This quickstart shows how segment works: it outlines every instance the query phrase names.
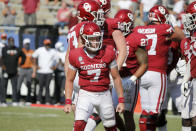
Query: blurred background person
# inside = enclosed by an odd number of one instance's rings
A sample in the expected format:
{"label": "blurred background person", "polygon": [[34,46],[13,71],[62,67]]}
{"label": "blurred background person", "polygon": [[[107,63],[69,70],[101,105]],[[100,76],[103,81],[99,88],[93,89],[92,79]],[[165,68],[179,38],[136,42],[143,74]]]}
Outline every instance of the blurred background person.
{"label": "blurred background person", "polygon": [[[29,38],[25,38],[23,41],[23,46],[22,50],[24,53],[26,57],[25,63],[24,64],[20,66],[20,69],[18,75],[17,92],[17,102],[20,102],[20,97],[21,87],[24,80],[26,80],[25,83],[28,89],[26,98],[25,103],[25,105],[30,105],[31,103],[31,83],[32,79],[31,79],[33,71],[32,68],[32,55],[34,51],[30,49],[30,44],[31,42]],[[21,59],[19,59],[19,64],[21,61]]]}
{"label": "blurred background person", "polygon": [[56,52],[57,58],[55,68],[55,72],[54,70],[55,76],[55,83],[54,98],[54,104],[60,105],[59,104],[63,102],[65,102],[63,101],[65,100],[61,101],[61,96],[62,96],[65,85],[65,77],[64,68],[65,58],[66,52],[64,46],[65,45],[61,42],[57,42],[55,45]]}
{"label": "blurred background person", "polygon": [[[3,66],[2,61],[2,48],[6,46],[7,40],[7,34],[3,33],[1,35],[0,48],[0,91],[2,87],[2,64]],[[1,93],[3,92],[0,92],[0,99],[1,97]],[[1,106],[1,101],[0,104]]]}
{"label": "blurred background person", "polygon": [[26,25],[35,25],[36,23],[36,13],[39,8],[40,4],[40,0],[22,0],[22,4],[24,12],[24,21]]}
{"label": "blurred background person", "polygon": [[68,7],[66,2],[62,2],[61,4],[61,8],[60,8],[57,13],[57,17],[58,23],[57,21],[56,26],[64,28],[65,25],[66,27],[69,23],[69,20],[71,16],[72,11],[73,9]]}
{"label": "blurred background person", "polygon": [[46,90],[45,95],[45,102],[48,106],[50,103],[50,92],[49,87],[52,77],[54,66],[54,65],[56,58],[56,52],[55,50],[51,48],[51,44],[52,44],[50,39],[45,39],[43,42],[44,46],[37,49],[35,51],[32,56],[33,58],[33,72],[32,77],[35,78],[37,71],[37,78],[39,82],[39,91],[37,101],[36,103],[39,104],[41,104],[43,101],[42,97],[43,91],[44,86]]}
{"label": "blurred background person", "polygon": [[16,47],[14,42],[15,42],[13,37],[9,37],[8,40],[8,45],[3,48],[2,51],[2,59],[3,67],[2,65],[3,72],[2,83],[1,94],[2,92],[1,101],[1,105],[5,107],[7,106],[6,102],[6,98],[7,90],[8,80],[11,79],[12,91],[12,106],[16,106],[18,105],[17,100],[17,75],[18,71],[17,71],[19,59],[20,56],[22,59],[20,65],[23,65],[25,61],[26,58],[24,53],[17,47]]}
{"label": "blurred background person", "polygon": [[132,2],[131,0],[118,0],[117,6],[118,4],[118,10],[123,9],[127,9],[131,10]]}
{"label": "blurred background person", "polygon": [[6,2],[5,3],[5,7],[2,11],[2,23],[0,24],[7,26],[14,26],[15,24],[16,14],[16,10],[11,7],[10,3]]}

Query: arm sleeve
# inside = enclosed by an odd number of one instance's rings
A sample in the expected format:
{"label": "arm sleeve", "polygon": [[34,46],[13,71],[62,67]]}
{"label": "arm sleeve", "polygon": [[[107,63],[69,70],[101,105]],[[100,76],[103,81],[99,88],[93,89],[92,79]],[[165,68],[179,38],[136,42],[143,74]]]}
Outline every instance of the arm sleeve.
{"label": "arm sleeve", "polygon": [[161,30],[162,30],[163,35],[167,36],[171,36],[174,32],[174,28],[170,25],[168,24],[164,24]]}
{"label": "arm sleeve", "polygon": [[75,58],[77,58],[72,51],[70,51],[69,56],[69,68],[73,69],[77,69],[76,60]]}

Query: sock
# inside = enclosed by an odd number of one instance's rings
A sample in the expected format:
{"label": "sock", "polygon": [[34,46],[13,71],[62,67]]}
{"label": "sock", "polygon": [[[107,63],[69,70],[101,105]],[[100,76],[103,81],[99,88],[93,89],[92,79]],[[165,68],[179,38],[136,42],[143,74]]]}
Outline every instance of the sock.
{"label": "sock", "polygon": [[90,118],[88,120],[84,131],[94,131],[95,127],[96,129],[96,124],[95,120],[94,120]]}
{"label": "sock", "polygon": [[84,131],[86,124],[87,123],[83,120],[76,120],[74,124],[74,131]]}
{"label": "sock", "polygon": [[112,126],[114,127],[104,127],[106,131],[117,131],[117,130],[116,126]]}

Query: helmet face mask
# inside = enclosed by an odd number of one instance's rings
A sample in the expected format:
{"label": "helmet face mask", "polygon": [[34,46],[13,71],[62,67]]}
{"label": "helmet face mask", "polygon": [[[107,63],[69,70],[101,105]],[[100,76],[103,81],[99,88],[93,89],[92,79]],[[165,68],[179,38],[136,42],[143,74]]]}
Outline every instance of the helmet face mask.
{"label": "helmet face mask", "polygon": [[191,32],[195,30],[196,28],[196,1],[194,2],[192,2],[192,3],[188,5],[186,12],[186,14],[185,14],[183,18],[182,16],[182,20],[184,28],[186,31]]}
{"label": "helmet face mask", "polygon": [[100,27],[96,24],[92,22],[90,22],[85,24],[81,27],[81,28],[80,32],[84,46],[89,50],[92,52],[96,52],[100,50],[102,48],[103,34],[101,31]]}
{"label": "helmet face mask", "polygon": [[123,32],[124,36],[128,35],[131,31],[133,27],[134,21],[133,15],[131,11],[126,9],[121,9],[123,10],[118,11],[114,18],[116,18],[118,21],[118,29],[119,29]]}
{"label": "helmet face mask", "polygon": [[196,15],[195,17],[196,14],[194,14],[193,15],[189,13],[185,15],[182,17],[182,19],[183,25],[185,30],[189,32],[195,30],[196,28],[196,24],[195,23],[196,19]]}
{"label": "helmet face mask", "polygon": [[82,36],[85,41],[85,47],[90,50],[90,51],[95,52],[101,49],[102,47],[102,41],[103,37],[102,33],[98,32],[95,32],[94,35],[82,35]]}
{"label": "helmet face mask", "polygon": [[128,35],[131,31],[130,27],[131,28],[133,24],[134,23],[130,22],[126,23],[128,22],[118,22],[118,28],[123,32],[124,36]]}
{"label": "helmet face mask", "polygon": [[91,15],[94,15],[94,18],[93,23],[94,21],[97,25],[102,26],[103,26],[105,20],[104,15],[104,11],[101,9],[99,9],[96,13],[95,11],[91,13],[93,14]]}

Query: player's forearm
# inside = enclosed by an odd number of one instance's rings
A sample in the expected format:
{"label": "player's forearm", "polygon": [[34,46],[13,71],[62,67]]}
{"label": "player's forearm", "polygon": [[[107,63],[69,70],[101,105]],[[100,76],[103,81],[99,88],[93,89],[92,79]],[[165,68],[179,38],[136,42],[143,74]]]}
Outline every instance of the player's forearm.
{"label": "player's forearm", "polygon": [[126,58],[127,52],[126,45],[126,41],[124,36],[122,32],[118,30],[115,30],[112,34],[114,42],[115,42],[116,46],[117,49],[119,53],[117,58],[117,62],[118,68],[119,69],[121,68]]}
{"label": "player's forearm", "polygon": [[118,77],[114,79],[114,83],[118,96],[119,97],[123,97],[123,92],[122,83],[120,77]]}
{"label": "player's forearm", "polygon": [[122,66],[125,60],[126,56],[126,52],[120,51],[122,52],[119,52],[118,56],[116,61],[117,61],[118,68],[119,70]]}
{"label": "player's forearm", "polygon": [[67,76],[68,67],[69,63],[68,56],[69,58],[69,51],[68,51],[65,57],[65,61],[64,68],[65,76]]}
{"label": "player's forearm", "polygon": [[137,70],[134,74],[134,76],[137,76],[135,77],[140,78],[146,71],[148,67],[148,64],[141,64]]}
{"label": "player's forearm", "polygon": [[72,98],[73,88],[73,82],[69,80],[66,80],[65,91],[65,98],[67,99],[71,99]]}

